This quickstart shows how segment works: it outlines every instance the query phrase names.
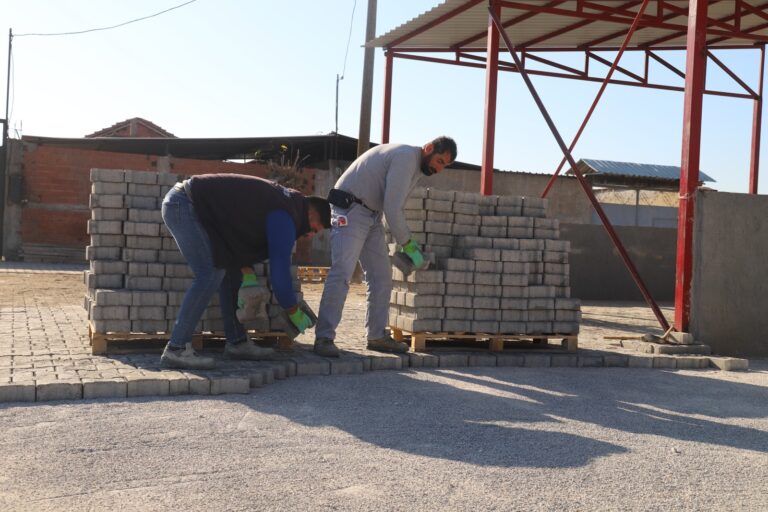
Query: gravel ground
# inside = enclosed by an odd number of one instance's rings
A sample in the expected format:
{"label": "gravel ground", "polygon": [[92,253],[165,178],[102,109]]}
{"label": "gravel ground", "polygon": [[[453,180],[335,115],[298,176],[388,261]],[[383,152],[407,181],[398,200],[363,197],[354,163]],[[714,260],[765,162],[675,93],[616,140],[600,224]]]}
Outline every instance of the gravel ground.
{"label": "gravel ground", "polygon": [[488,368],[422,371],[384,371],[329,378],[294,378],[245,395],[204,398],[146,399],[1,406],[0,416],[3,463],[0,467],[0,511],[125,510],[767,510],[768,501],[768,365],[760,361],[749,372],[673,371],[630,369]]}

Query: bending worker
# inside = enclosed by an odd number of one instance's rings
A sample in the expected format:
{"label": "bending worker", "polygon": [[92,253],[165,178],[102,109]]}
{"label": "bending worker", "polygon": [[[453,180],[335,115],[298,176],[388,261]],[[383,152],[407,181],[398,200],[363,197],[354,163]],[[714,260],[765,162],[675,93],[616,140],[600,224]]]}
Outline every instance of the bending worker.
{"label": "bending worker", "polygon": [[297,329],[302,332],[313,323],[308,315],[299,308],[290,273],[291,255],[295,241],[302,236],[310,236],[330,226],[330,209],[328,201],[319,197],[306,197],[297,191],[258,177],[233,174],[208,174],[195,176],[174,186],[166,195],[162,204],[162,218],[194,273],[192,284],[185,294],[168,343],[161,358],[163,365],[180,368],[208,369],[215,366],[214,358],[199,356],[190,346],[193,332],[214,293],[219,290],[220,305],[226,338],[224,356],[233,359],[256,360],[269,358],[274,351],[255,345],[236,316],[236,303],[239,288],[259,286],[252,264],[269,259],[270,280],[275,297]]}
{"label": "bending worker", "polygon": [[385,217],[392,235],[403,251],[418,267],[423,263],[424,257],[417,242],[411,238],[403,210],[406,199],[421,177],[438,173],[455,160],[457,153],[456,143],[450,137],[440,137],[421,147],[398,144],[383,144],[372,148],[356,159],[338,180],[328,196],[331,204],[331,243],[332,261],[322,295],[315,333],[314,352],[329,357],[338,357],[338,350],[334,343],[352,275],[359,259],[367,285],[367,311],[366,315],[367,347],[373,350],[393,352],[406,352],[409,345],[392,339],[387,328],[389,304],[392,285],[391,266],[382,218]]}

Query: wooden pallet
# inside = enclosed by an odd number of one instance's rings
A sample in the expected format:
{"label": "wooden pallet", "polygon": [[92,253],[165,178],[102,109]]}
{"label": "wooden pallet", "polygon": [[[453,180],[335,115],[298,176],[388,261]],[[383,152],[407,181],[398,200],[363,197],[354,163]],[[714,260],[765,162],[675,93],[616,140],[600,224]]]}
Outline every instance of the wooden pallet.
{"label": "wooden pallet", "polygon": [[504,351],[505,342],[510,341],[524,342],[528,345],[539,345],[546,344],[548,348],[557,347],[574,353],[578,347],[578,335],[564,334],[521,335],[515,334],[495,334],[452,332],[438,332],[434,333],[424,332],[411,332],[390,326],[393,338],[398,341],[410,341],[412,351],[424,351],[426,347],[426,342],[432,340],[455,341],[463,340],[470,341],[488,341],[490,351]]}
{"label": "wooden pallet", "polygon": [[[105,354],[121,354],[143,352],[156,352],[162,350],[170,337],[170,333],[136,333],[116,332],[100,333],[95,331],[93,324],[89,320],[88,327],[89,341],[94,355]],[[259,332],[249,331],[250,338],[259,338],[270,344],[274,344],[274,348],[278,351],[293,351],[293,340],[281,331]],[[224,339],[224,334],[219,332],[199,333],[193,335],[192,342],[194,350],[202,350],[205,344],[221,344]]]}
{"label": "wooden pallet", "polygon": [[300,266],[298,269],[298,277],[300,281],[307,282],[325,282],[329,268],[330,267],[321,267]]}

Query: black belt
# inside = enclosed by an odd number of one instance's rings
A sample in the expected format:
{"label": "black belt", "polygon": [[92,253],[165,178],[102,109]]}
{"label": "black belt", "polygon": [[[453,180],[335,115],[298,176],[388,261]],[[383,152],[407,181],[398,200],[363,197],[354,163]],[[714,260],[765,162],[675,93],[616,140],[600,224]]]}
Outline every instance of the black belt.
{"label": "black belt", "polygon": [[343,209],[347,209],[351,207],[353,202],[361,205],[370,211],[376,213],[376,211],[367,206],[364,202],[349,192],[339,189],[330,189],[328,196],[328,202]]}

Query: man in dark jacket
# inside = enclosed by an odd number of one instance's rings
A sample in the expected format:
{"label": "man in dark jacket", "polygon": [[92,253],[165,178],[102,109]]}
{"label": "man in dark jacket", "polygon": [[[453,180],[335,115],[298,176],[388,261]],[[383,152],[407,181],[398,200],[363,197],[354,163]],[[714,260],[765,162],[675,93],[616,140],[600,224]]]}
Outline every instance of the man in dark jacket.
{"label": "man in dark jacket", "polygon": [[255,360],[270,358],[273,350],[255,345],[235,315],[238,288],[255,285],[252,264],[269,259],[270,281],[277,301],[287,312],[291,321],[301,333],[313,323],[299,306],[290,275],[291,254],[295,241],[302,236],[310,237],[330,225],[330,208],[327,200],[315,196],[306,197],[297,191],[258,177],[233,174],[210,174],[195,176],[173,187],[165,196],[162,206],[162,218],[194,273],[194,279],[183,300],[168,343],[161,358],[163,365],[180,368],[208,369],[215,366],[214,359],[198,355],[191,347],[192,334],[212,296],[218,289],[226,339],[225,358]]}

